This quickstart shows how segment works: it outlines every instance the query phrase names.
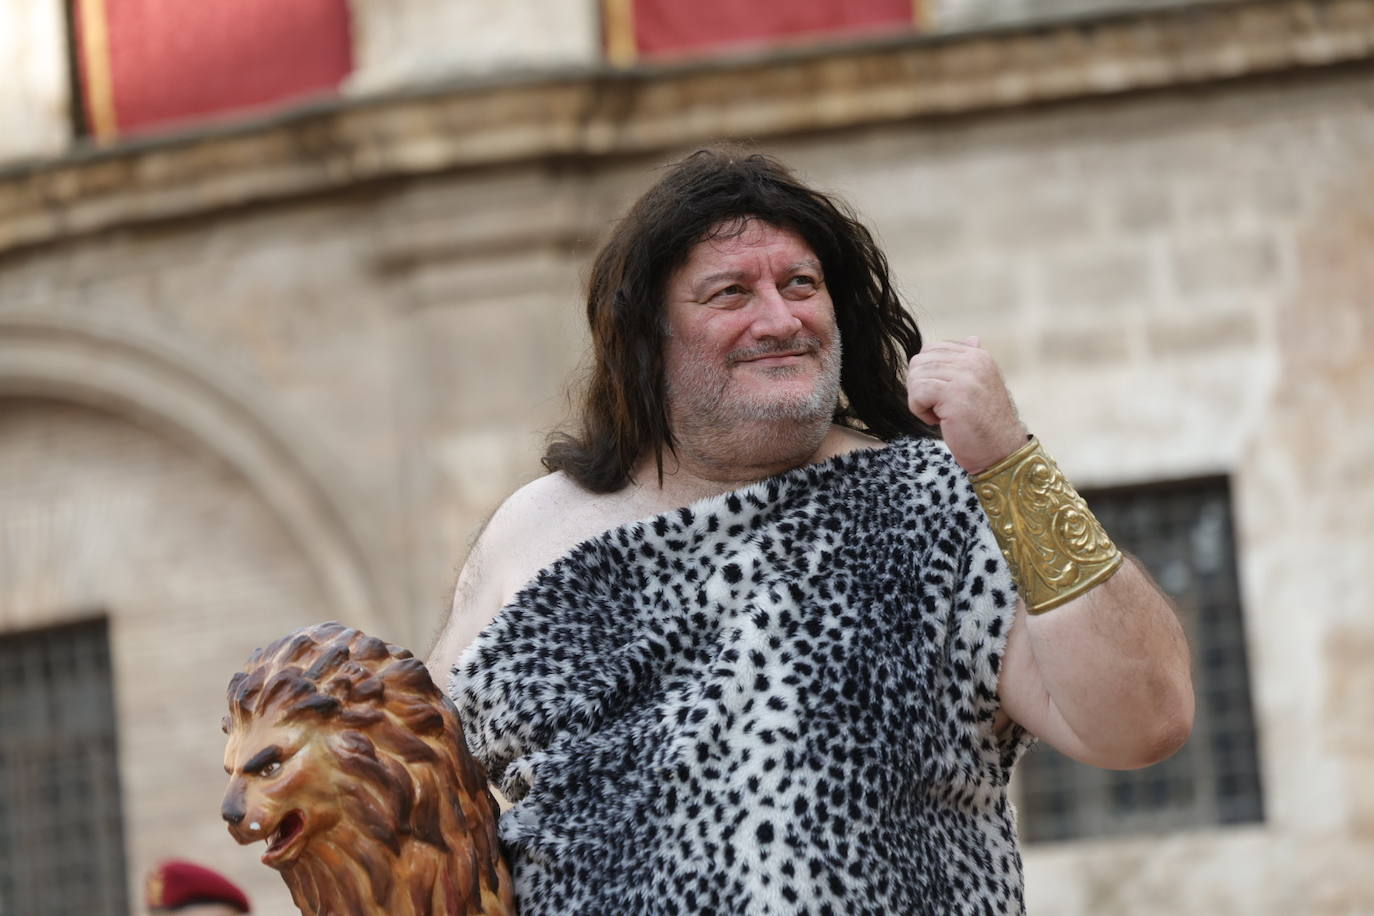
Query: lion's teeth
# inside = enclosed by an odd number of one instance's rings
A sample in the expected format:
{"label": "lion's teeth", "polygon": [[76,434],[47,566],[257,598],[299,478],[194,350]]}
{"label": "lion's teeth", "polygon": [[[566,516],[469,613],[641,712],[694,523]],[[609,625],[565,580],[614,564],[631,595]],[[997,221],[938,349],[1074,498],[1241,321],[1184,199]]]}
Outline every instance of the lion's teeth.
{"label": "lion's teeth", "polygon": [[249,825],[251,830],[256,831],[261,830],[259,822],[253,822]]}

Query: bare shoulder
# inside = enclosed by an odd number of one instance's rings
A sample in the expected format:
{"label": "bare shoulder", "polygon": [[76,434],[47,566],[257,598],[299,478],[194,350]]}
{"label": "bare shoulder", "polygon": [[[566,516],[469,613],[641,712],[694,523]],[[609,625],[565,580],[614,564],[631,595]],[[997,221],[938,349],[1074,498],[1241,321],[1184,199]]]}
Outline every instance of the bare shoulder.
{"label": "bare shoulder", "polygon": [[542,528],[550,522],[550,513],[585,511],[585,506],[599,499],[598,495],[584,489],[561,471],[555,471],[538,478],[520,488],[510,495],[493,516],[483,537],[490,535],[500,537],[513,535],[522,538],[530,534],[529,526]]}
{"label": "bare shoulder", "polygon": [[[515,491],[493,515],[476,543],[464,573],[471,571],[476,594],[495,606],[486,608],[494,616],[534,574],[591,534],[580,521],[594,512],[598,496],[582,488],[560,471],[539,478]],[[462,582],[455,603],[463,597]]]}
{"label": "bare shoulder", "polygon": [[447,680],[447,671],[466,647],[535,574],[581,542],[621,522],[621,505],[629,501],[620,494],[601,495],[589,492],[559,471],[538,478],[514,492],[495,512],[478,537],[459,576],[449,617],[428,662],[432,673],[441,684]]}

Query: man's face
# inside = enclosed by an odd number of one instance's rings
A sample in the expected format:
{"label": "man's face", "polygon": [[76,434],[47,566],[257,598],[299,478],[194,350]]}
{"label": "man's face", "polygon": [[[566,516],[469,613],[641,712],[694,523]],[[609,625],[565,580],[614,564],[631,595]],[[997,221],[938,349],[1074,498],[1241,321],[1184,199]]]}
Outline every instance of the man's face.
{"label": "man's face", "polygon": [[666,289],[665,369],[671,421],[679,434],[728,426],[742,421],[815,420],[830,417],[838,398],[841,351],[833,307],[819,259],[799,235],[761,221],[751,220],[741,225],[725,224],[722,238],[708,238],[694,246],[685,264],[670,276]]}

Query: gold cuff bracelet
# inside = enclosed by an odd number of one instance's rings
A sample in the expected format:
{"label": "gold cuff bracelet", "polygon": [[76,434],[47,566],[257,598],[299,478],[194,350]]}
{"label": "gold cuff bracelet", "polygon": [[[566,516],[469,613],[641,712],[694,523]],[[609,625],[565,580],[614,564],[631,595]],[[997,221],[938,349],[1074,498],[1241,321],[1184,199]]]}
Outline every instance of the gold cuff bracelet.
{"label": "gold cuff bracelet", "polygon": [[1034,437],[1026,445],[994,465],[970,477],[1029,613],[1039,614],[1064,604],[1106,580],[1123,563],[1123,556],[1084,502]]}

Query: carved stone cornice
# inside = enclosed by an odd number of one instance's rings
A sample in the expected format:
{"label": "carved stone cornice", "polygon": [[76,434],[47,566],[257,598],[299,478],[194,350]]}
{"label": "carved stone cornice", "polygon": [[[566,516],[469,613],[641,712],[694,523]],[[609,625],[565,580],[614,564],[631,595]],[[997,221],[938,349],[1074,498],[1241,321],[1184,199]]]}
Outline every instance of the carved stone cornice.
{"label": "carved stone cornice", "polygon": [[962,35],[913,36],[835,47],[751,55],[678,65],[590,71],[451,84],[398,95],[337,100],[251,122],[138,142],[0,170],[0,252],[124,224],[186,217],[216,209],[321,193],[359,182],[541,159],[644,153],[733,137],[749,139],[988,111],[1374,61],[1374,4],[1367,0],[1241,0]]}

